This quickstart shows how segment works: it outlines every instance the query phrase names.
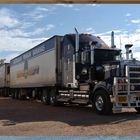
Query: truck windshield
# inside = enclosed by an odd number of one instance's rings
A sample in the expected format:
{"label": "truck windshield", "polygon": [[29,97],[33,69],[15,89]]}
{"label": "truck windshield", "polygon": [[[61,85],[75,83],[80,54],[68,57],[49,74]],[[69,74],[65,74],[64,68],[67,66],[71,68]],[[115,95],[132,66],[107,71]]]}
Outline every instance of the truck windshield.
{"label": "truck windshield", "polygon": [[120,54],[120,50],[116,50],[102,49],[94,49],[94,62],[99,63],[113,61],[119,61],[121,58]]}

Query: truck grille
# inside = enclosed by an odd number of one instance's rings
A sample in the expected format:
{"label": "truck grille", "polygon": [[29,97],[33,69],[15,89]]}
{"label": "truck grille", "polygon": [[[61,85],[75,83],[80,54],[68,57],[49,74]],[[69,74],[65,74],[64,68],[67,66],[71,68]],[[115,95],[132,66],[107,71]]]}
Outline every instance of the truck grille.
{"label": "truck grille", "polygon": [[[128,73],[127,71],[128,75],[125,75],[128,77],[130,85],[130,93],[131,93],[135,92],[140,91],[140,66],[129,66],[128,69]],[[132,85],[134,89],[133,90],[131,89]]]}
{"label": "truck grille", "polygon": [[140,107],[140,66],[126,66],[126,73],[125,77],[114,77],[114,88],[113,93],[115,100],[114,105],[113,103],[114,107],[114,108],[119,107]]}

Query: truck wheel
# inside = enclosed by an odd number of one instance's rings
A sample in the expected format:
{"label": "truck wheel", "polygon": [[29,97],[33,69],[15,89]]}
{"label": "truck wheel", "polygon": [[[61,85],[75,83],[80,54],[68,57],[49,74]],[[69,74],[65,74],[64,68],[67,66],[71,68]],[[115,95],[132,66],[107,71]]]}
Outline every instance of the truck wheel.
{"label": "truck wheel", "polygon": [[24,95],[22,95],[21,90],[18,94],[18,99],[21,100],[26,100],[26,96]]}
{"label": "truck wheel", "polygon": [[58,105],[57,104],[57,102],[56,95],[54,93],[51,93],[50,98],[50,104],[54,106]]}
{"label": "truck wheel", "polygon": [[56,90],[51,90],[50,93],[50,104],[54,106],[56,106],[58,103],[56,96]]}
{"label": "truck wheel", "polygon": [[12,99],[15,99],[15,95],[16,94],[12,93],[11,94]]}
{"label": "truck wheel", "polygon": [[139,115],[140,113],[140,107],[136,107],[135,110],[136,110]]}
{"label": "truck wheel", "polygon": [[18,94],[18,99],[21,100],[22,100],[22,97],[20,91]]}
{"label": "truck wheel", "polygon": [[18,99],[18,92],[16,90],[15,95],[15,99]]}
{"label": "truck wheel", "polygon": [[56,89],[52,90],[50,92],[50,104],[54,106],[62,106],[64,103],[57,100],[56,91],[57,93]]}
{"label": "truck wheel", "polygon": [[95,112],[98,114],[102,114],[107,115],[112,113],[112,108],[113,106],[110,100],[110,98],[108,94],[109,93],[105,93],[107,92],[103,90],[97,90],[94,96],[93,103],[93,107],[95,108]]}
{"label": "truck wheel", "polygon": [[45,92],[47,93],[44,92],[42,95],[41,100],[43,104],[49,105],[50,103],[50,98],[49,93]]}

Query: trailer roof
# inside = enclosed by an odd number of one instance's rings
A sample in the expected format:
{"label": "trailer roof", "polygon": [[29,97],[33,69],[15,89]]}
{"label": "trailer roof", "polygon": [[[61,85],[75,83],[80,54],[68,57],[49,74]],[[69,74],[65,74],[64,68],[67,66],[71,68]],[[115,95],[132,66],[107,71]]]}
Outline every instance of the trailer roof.
{"label": "trailer roof", "polygon": [[32,48],[17,56],[10,60],[10,63],[13,63],[11,62],[17,59],[17,58],[22,59],[22,57],[23,55],[28,53],[29,52],[30,52],[35,49],[41,46],[47,42],[53,39],[53,38],[60,37],[64,37],[59,35],[54,35],[54,36],[44,41]]}

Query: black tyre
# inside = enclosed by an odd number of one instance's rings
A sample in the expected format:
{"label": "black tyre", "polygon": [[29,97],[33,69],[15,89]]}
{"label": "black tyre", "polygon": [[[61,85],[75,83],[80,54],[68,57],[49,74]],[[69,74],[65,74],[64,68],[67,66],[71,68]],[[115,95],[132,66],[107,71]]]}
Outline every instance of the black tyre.
{"label": "black tyre", "polygon": [[11,95],[12,99],[15,99],[15,94],[14,91]]}
{"label": "black tyre", "polygon": [[58,101],[57,96],[57,91],[58,90],[54,89],[50,91],[50,104],[54,106],[63,106],[65,104],[62,102]]}
{"label": "black tyre", "polygon": [[54,106],[58,105],[57,97],[56,96],[56,90],[51,90],[50,93],[50,104]]}
{"label": "black tyre", "polygon": [[18,94],[18,99],[21,100],[26,100],[26,95],[22,95],[21,90]]}
{"label": "black tyre", "polygon": [[42,95],[41,100],[43,104],[49,105],[50,103],[50,97],[48,92],[46,91],[47,92],[43,92]]}
{"label": "black tyre", "polygon": [[93,106],[95,110],[95,111],[97,114],[101,114],[108,115],[112,113],[112,108],[113,106],[110,100],[110,98],[108,94],[105,90],[97,90],[94,96],[93,101]]}
{"label": "black tyre", "polygon": [[135,110],[136,110],[139,115],[140,113],[140,107],[136,107]]}
{"label": "black tyre", "polygon": [[18,99],[18,92],[16,90],[15,95],[15,99]]}
{"label": "black tyre", "polygon": [[20,91],[18,94],[18,99],[21,100],[22,100],[22,97]]}

